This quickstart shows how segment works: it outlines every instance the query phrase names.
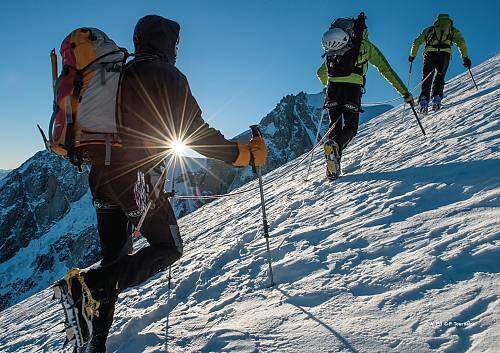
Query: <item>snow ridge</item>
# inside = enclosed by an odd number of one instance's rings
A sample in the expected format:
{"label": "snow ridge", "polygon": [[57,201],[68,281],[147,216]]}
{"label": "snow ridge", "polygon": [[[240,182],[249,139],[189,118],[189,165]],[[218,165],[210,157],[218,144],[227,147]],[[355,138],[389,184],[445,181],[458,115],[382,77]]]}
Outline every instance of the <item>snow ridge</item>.
{"label": "snow ridge", "polygon": [[11,170],[1,169],[0,170],[0,180],[4,178]]}

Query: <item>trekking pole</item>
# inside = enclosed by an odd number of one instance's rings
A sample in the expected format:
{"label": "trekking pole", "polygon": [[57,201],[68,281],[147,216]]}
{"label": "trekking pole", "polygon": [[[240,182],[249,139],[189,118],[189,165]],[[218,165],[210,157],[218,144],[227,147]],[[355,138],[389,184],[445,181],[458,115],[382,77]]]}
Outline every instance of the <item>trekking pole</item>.
{"label": "trekking pole", "polygon": [[[326,107],[326,99],[325,97],[325,102],[322,108],[322,110],[320,120],[317,129],[316,137],[314,142],[312,144],[313,148],[318,141],[324,115],[325,109],[326,111],[325,105]],[[307,170],[306,175],[304,179],[304,181],[308,181],[308,177],[309,175],[312,162],[313,158],[313,153],[311,153],[310,159],[309,161]]]}
{"label": "trekking pole", "polygon": [[477,91],[479,91],[479,90],[473,75],[471,71],[471,69],[472,68],[468,67],[468,71],[473,82]]}
{"label": "trekking pole", "polygon": [[[256,167],[254,159],[253,154],[251,154],[251,163],[253,172],[257,175],[259,183],[260,196],[261,200],[262,218],[263,222],[264,235],[266,243],[267,256],[267,260],[269,268],[268,274],[269,278],[269,287],[273,287],[274,285],[272,266],[271,259],[269,241],[269,229],[267,221],[267,216],[266,214],[265,203],[263,185],[261,171],[261,167]],[[250,126],[252,137],[262,137],[262,134],[260,130],[257,125],[252,125]]]}
{"label": "trekking pole", "polygon": [[[407,84],[407,88],[410,89],[410,85],[412,69],[413,61],[411,62],[410,63],[408,77]],[[406,102],[404,103],[403,112],[403,117],[405,116],[406,112]]]}
{"label": "trekking pole", "polygon": [[[174,164],[172,168],[172,173],[171,188],[170,195],[175,195],[175,176],[176,168],[177,156],[174,156]],[[166,320],[165,333],[165,352],[168,352],[168,344],[169,322],[170,312],[167,316]],[[168,269],[168,287],[167,302],[170,301],[171,289],[171,281],[172,277],[171,264]]]}
{"label": "trekking pole", "polygon": [[412,103],[409,103],[410,106],[416,119],[421,130],[424,136],[426,135],[426,133],[421,123],[417,113],[414,107],[413,101]]}
{"label": "trekking pole", "polygon": [[[170,194],[171,196],[175,195],[175,174],[176,170],[177,156],[174,156],[174,164],[172,168],[172,172],[171,189]],[[170,292],[171,284],[171,266],[169,266],[168,277],[168,289]],[[168,324],[168,319],[167,321],[167,326]],[[168,325],[167,328],[168,330]]]}
{"label": "trekking pole", "polygon": [[[168,352],[168,342],[169,324],[169,314],[167,314],[165,330],[165,352]],[[169,265],[169,271],[168,276],[169,280],[167,296],[167,304],[170,300],[171,292],[170,286],[171,268]]]}

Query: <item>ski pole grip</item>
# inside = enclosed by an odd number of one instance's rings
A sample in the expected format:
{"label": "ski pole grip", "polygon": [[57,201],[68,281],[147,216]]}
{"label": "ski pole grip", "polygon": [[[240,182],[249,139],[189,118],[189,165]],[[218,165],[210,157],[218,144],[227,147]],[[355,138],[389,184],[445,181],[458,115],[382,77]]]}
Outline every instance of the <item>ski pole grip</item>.
{"label": "ski pole grip", "polygon": [[258,125],[251,125],[250,127],[252,135],[252,137],[262,137],[262,133],[259,128]]}
{"label": "ski pole grip", "polygon": [[412,73],[413,60],[411,63],[410,61],[409,73]]}
{"label": "ski pole grip", "polygon": [[[250,126],[252,137],[252,138],[257,137],[262,137],[262,133],[257,125],[252,125]],[[253,173],[257,173],[257,170],[255,164],[253,153],[250,150],[250,161],[252,168]]]}

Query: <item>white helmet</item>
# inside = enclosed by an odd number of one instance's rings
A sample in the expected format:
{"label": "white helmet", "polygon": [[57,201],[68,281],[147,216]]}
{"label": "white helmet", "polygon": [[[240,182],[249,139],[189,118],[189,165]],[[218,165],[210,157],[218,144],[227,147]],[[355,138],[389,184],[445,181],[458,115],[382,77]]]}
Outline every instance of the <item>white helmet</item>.
{"label": "white helmet", "polygon": [[349,34],[340,28],[333,28],[324,33],[322,40],[322,46],[325,51],[336,51],[341,49],[345,47],[350,40]]}

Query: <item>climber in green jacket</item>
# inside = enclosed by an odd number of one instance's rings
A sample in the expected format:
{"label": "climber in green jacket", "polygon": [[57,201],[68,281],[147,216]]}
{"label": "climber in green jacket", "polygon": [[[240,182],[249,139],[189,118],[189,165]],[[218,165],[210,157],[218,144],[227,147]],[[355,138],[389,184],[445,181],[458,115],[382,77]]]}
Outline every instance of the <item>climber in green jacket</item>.
{"label": "climber in green jacket", "polygon": [[361,97],[365,80],[365,76],[369,63],[375,67],[380,73],[403,97],[406,102],[413,104],[413,99],[407,88],[399,77],[390,66],[386,59],[377,47],[368,40],[368,33],[365,23],[365,16],[363,12],[355,19],[348,19],[340,18],[334,21],[327,32],[323,36],[324,62],[317,71],[317,75],[322,84],[327,86],[327,106],[329,113],[330,127],[334,126],[324,147],[324,151],[327,164],[327,178],[333,180],[339,177],[341,172],[340,161],[343,150],[357,133],[359,122],[359,114],[361,110]]}
{"label": "climber in green jacket", "polygon": [[[456,44],[463,60],[463,64],[468,70],[471,66],[471,61],[468,56],[468,51],[466,43],[460,31],[453,26],[453,22],[448,14],[439,14],[433,25],[424,29],[417,38],[413,41],[408,61],[413,62],[421,45],[425,44],[423,55],[424,60],[423,65],[423,75],[421,89],[421,93],[419,97],[420,111],[426,113],[428,110],[428,106],[432,96],[433,108],[435,110],[440,109],[445,82],[445,78],[452,52],[452,45]],[[435,75],[430,74],[436,69]],[[432,95],[431,94],[431,85],[432,87]]]}

